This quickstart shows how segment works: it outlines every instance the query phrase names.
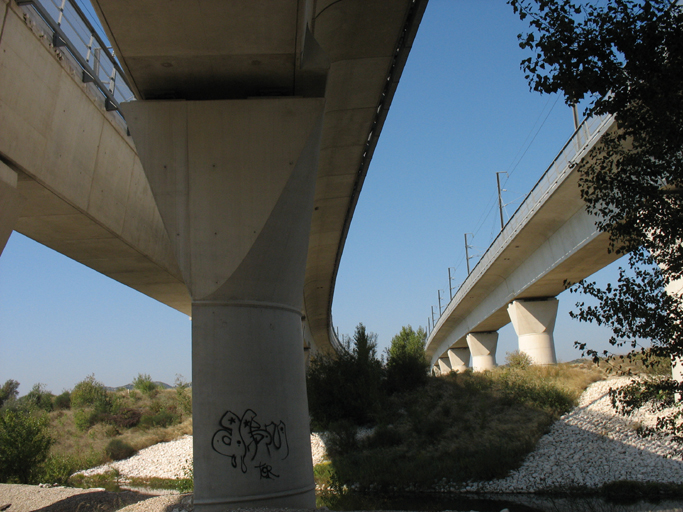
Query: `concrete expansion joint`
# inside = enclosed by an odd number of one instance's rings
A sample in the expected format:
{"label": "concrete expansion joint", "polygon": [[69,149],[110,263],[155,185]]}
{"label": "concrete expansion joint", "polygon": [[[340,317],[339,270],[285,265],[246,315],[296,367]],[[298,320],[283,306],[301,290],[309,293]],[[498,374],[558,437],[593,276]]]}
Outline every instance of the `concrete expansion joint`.
{"label": "concrete expansion joint", "polygon": [[315,490],[315,483],[301,488],[290,490],[272,493],[246,496],[242,496],[231,498],[205,499],[194,499],[194,505],[214,505],[238,503],[253,501],[261,501],[276,498],[294,496],[307,493]]}
{"label": "concrete expansion joint", "polygon": [[226,301],[214,300],[197,300],[192,302],[193,307],[197,306],[202,307],[213,307],[217,306],[222,307],[240,307],[257,308],[278,309],[291,312],[300,316],[304,314],[301,309],[285,304],[261,301],[241,300],[230,300]]}

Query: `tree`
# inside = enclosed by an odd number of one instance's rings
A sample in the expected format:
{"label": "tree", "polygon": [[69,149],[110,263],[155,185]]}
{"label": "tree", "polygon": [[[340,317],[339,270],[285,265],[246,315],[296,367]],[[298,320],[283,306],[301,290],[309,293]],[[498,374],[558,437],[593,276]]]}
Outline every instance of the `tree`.
{"label": "tree", "polygon": [[133,381],[133,388],[138,390],[144,394],[150,395],[157,390],[157,386],[152,380],[150,374],[143,374],[139,373],[137,377]]}
{"label": "tree", "polygon": [[[521,20],[529,20],[531,32],[519,36],[520,46],[535,53],[521,64],[531,88],[542,93],[562,92],[568,105],[586,102],[585,115],[613,114],[619,129],[602,136],[595,160],[579,164],[581,194],[588,211],[599,216],[597,227],[610,235],[611,250],[628,255],[629,272],[621,268],[618,282],[601,288],[592,282],[579,282],[573,289],[598,299],[598,306],[587,306],[581,301],[573,316],[580,320],[607,325],[613,329],[611,345],[630,347],[630,356],[679,358],[683,355],[682,299],[679,294],[665,292],[683,277],[683,215],[681,189],[683,177],[683,83],[680,78],[683,67],[683,6],[672,0],[609,0],[597,3],[568,0],[508,0]],[[614,403],[625,411],[648,397],[665,397],[665,403],[674,403],[674,391],[683,391],[683,386],[669,379],[646,382],[641,387],[613,393]],[[677,421],[662,418],[659,425],[678,435]],[[580,348],[597,359],[599,354],[580,343]],[[650,347],[640,342],[648,338]]]}
{"label": "tree", "polygon": [[46,414],[37,414],[19,410],[4,410],[0,415],[0,482],[38,483],[33,481],[40,470],[40,465],[47,459],[50,448],[54,442],[53,438],[48,434],[48,420]]}
{"label": "tree", "polygon": [[16,399],[18,395],[18,390],[20,383],[12,379],[8,379],[3,385],[0,389],[0,407],[2,407],[5,403]]}
{"label": "tree", "polygon": [[383,378],[383,369],[381,361],[377,357],[376,334],[367,331],[361,322],[356,328],[353,339],[353,346],[348,338],[345,342],[345,349],[333,356],[318,354],[312,359],[307,375],[308,400],[310,413],[316,428],[325,429],[333,427],[335,423],[345,422],[357,426],[365,425],[371,422],[381,406],[381,389]]}
{"label": "tree", "polygon": [[429,363],[426,358],[425,352],[426,332],[421,326],[416,333],[410,325],[402,327],[399,334],[393,337],[390,346],[387,350],[386,377],[386,385],[389,393],[409,391],[425,384],[428,377]]}

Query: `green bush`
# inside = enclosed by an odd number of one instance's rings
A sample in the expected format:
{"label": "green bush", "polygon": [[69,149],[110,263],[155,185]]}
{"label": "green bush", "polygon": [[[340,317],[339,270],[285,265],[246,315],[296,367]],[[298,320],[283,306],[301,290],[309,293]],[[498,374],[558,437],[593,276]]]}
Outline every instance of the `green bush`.
{"label": "green bush", "polygon": [[167,410],[162,410],[156,413],[143,414],[139,422],[139,426],[148,428],[153,427],[161,427],[165,428],[178,423],[181,419],[171,411]]}
{"label": "green bush", "polygon": [[383,397],[382,388],[384,369],[376,354],[376,334],[367,333],[364,324],[359,324],[354,335],[354,347],[350,348],[350,341],[347,341],[345,350],[335,356],[318,355],[312,360],[308,370],[307,380],[309,408],[315,429],[327,429],[330,424],[346,421],[358,426],[368,424],[380,411]]}
{"label": "green bush", "polygon": [[85,409],[81,408],[74,411],[74,420],[76,428],[81,432],[85,432],[98,422],[102,414],[93,409],[89,408]]}
{"label": "green bush", "polygon": [[192,398],[190,386],[184,379],[181,375],[176,375],[175,384],[176,398],[181,408],[185,414],[190,415],[192,414]]}
{"label": "green bush", "polygon": [[139,374],[133,381],[133,388],[138,390],[142,393],[148,395],[153,394],[153,392],[157,391],[158,387],[152,380],[150,374]]}
{"label": "green bush", "polygon": [[38,478],[41,483],[45,483],[65,485],[72,474],[80,469],[78,460],[72,456],[52,454],[48,457],[45,462],[41,465]]}
{"label": "green bush", "polygon": [[24,484],[35,483],[40,471],[39,466],[47,459],[50,448],[55,440],[48,434],[48,420],[47,415],[20,411],[6,410],[0,414],[0,482],[10,483],[17,482]]}
{"label": "green bush", "polygon": [[529,368],[533,363],[531,357],[527,354],[518,350],[514,350],[516,351],[506,353],[505,363],[511,368],[524,369]]}
{"label": "green bush", "polygon": [[391,345],[387,350],[386,377],[386,387],[389,394],[408,391],[425,385],[428,375],[429,363],[425,355],[426,332],[421,327],[415,332],[409,324],[407,327],[403,327],[400,333],[392,338]]}
{"label": "green bush", "polygon": [[115,414],[106,415],[102,417],[102,421],[104,421],[120,428],[129,429],[138,425],[141,419],[142,414],[139,410],[130,408],[122,408]]}
{"label": "green bush", "polygon": [[51,412],[53,409],[53,399],[54,395],[50,392],[46,390],[43,384],[38,383],[34,385],[29,393],[19,399],[20,405],[29,408],[34,408],[42,410],[46,412]]}
{"label": "green bush", "polygon": [[10,402],[17,399],[18,394],[18,390],[20,383],[12,379],[8,379],[3,385],[0,389],[0,407],[2,407],[6,402]]}
{"label": "green bush", "polygon": [[105,454],[111,459],[115,461],[118,460],[126,459],[134,455],[136,451],[132,446],[125,442],[120,439],[112,439],[105,448]]}
{"label": "green bush", "polygon": [[71,393],[71,406],[76,409],[91,408],[99,413],[106,413],[111,412],[113,405],[111,394],[108,392],[103,384],[95,379],[94,374],[91,374],[76,385]]}
{"label": "green bush", "polygon": [[71,396],[69,391],[65,391],[54,398],[53,404],[55,409],[60,410],[65,410],[71,408]]}

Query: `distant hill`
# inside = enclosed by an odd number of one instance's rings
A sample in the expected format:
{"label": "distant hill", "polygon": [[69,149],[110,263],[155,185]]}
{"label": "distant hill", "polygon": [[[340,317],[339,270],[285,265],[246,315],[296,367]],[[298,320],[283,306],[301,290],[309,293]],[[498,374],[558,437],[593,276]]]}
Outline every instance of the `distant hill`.
{"label": "distant hill", "polygon": [[[123,386],[115,387],[104,387],[108,391],[118,391],[124,389],[130,390],[134,389],[134,384],[130,383]],[[171,389],[175,387],[160,381],[152,381],[156,386],[162,389]],[[191,383],[187,384],[191,387]]]}

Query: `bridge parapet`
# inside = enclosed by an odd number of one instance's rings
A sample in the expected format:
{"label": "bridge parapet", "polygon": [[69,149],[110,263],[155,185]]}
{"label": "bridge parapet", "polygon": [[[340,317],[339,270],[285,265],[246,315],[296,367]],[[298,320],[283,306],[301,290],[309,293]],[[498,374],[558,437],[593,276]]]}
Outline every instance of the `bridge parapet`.
{"label": "bridge parapet", "polygon": [[[82,80],[86,83],[94,83],[101,94],[107,111],[119,110],[119,103],[136,99],[123,71],[111,50],[111,46],[105,41],[106,37],[102,29],[96,29],[82,10],[73,0],[61,0],[58,5],[54,0],[15,0],[19,6],[31,8],[39,15],[43,30],[52,32],[52,46],[67,50],[74,62],[82,71]],[[34,21],[40,21],[33,17]]]}

